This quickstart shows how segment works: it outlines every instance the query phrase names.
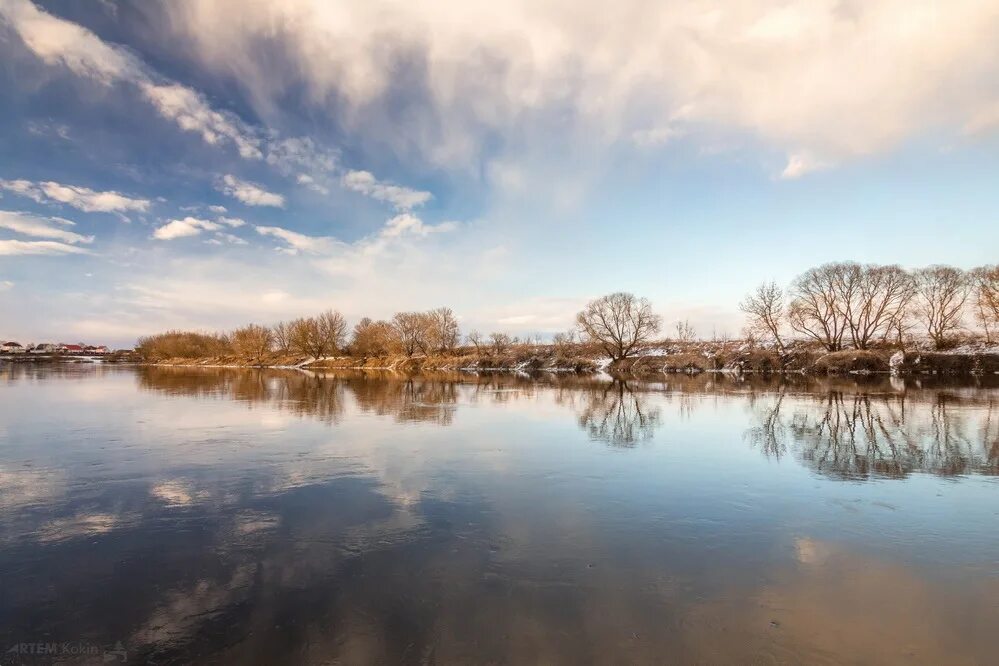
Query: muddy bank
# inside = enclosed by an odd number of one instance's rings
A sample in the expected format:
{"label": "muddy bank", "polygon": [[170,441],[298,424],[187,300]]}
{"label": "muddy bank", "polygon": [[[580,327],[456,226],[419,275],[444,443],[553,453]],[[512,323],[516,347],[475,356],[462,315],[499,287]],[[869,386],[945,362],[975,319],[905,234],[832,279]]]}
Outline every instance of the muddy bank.
{"label": "muddy bank", "polygon": [[332,357],[323,359],[276,353],[253,359],[229,356],[196,359],[180,358],[158,361],[158,365],[237,367],[275,367],[323,370],[385,370],[408,373],[428,371],[494,371],[591,373],[602,370],[637,375],[716,372],[739,374],[868,374],[879,373],[973,375],[999,373],[999,353],[992,351],[946,352],[878,350],[848,350],[829,353],[806,345],[799,345],[782,351],[735,344],[690,343],[646,350],[639,356],[612,363],[594,353],[569,353],[545,347],[527,348],[505,353],[462,353],[438,356]]}

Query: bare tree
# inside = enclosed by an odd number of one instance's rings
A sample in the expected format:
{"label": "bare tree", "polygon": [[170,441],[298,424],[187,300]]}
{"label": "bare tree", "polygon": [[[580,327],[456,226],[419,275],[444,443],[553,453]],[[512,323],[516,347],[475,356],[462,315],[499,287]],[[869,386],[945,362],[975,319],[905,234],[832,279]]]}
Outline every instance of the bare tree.
{"label": "bare tree", "polygon": [[499,332],[492,332],[489,337],[490,343],[495,353],[501,354],[507,351],[515,343],[515,339],[511,338],[508,334]]}
{"label": "bare tree", "polygon": [[392,323],[384,320],[374,321],[369,318],[365,317],[354,327],[351,345],[351,353],[356,356],[366,357],[377,356],[386,356],[398,351],[400,346],[397,332]]}
{"label": "bare tree", "polygon": [[947,346],[950,334],[959,329],[961,325],[963,307],[967,299],[970,285],[967,274],[960,270],[949,266],[936,265],[918,270],[914,275],[915,280],[916,302],[915,314],[933,341],[938,350]]}
{"label": "bare tree", "polygon": [[751,334],[755,336],[765,336],[771,338],[775,343],[779,352],[783,353],[785,348],[781,338],[781,327],[785,312],[784,291],[773,282],[767,282],[758,286],[754,292],[746,296],[740,305],[740,310],[747,315],[747,326]]}
{"label": "bare tree", "polygon": [[260,363],[265,355],[270,352],[273,344],[273,332],[269,327],[251,324],[235,330],[229,335],[230,343],[236,354],[249,360],[254,363]]}
{"label": "bare tree", "polygon": [[467,343],[475,348],[477,354],[479,354],[484,343],[483,335],[476,330],[472,330],[467,334],[466,339]]}
{"label": "bare tree", "polygon": [[291,348],[297,352],[311,356],[318,359],[331,355],[343,349],[346,335],[346,322],[342,315],[338,312],[331,310],[314,317],[297,319],[290,323],[290,336]]}
{"label": "bare tree", "polygon": [[684,320],[682,321],[677,321],[675,325],[677,336],[677,341],[684,343],[692,342],[696,337],[695,329],[691,326],[688,320]]}
{"label": "bare tree", "polygon": [[564,332],[560,332],[553,334],[552,343],[557,353],[562,356],[567,356],[572,352],[576,343],[576,331],[571,330]]}
{"label": "bare tree", "polygon": [[577,314],[577,323],[588,339],[598,345],[614,360],[626,358],[636,353],[641,345],[649,341],[661,328],[661,318],[653,313],[651,305],[647,299],[640,299],[629,293],[617,292],[589,302],[584,310]]}
{"label": "bare tree", "polygon": [[413,356],[417,351],[425,350],[426,346],[425,331],[426,333],[425,317],[422,313],[414,312],[401,312],[395,314],[392,321],[398,335],[402,351],[408,356]]}
{"label": "bare tree", "polygon": [[875,339],[887,336],[892,325],[902,320],[915,291],[915,284],[911,275],[897,265],[880,266],[876,265],[866,265],[850,271],[851,281],[848,289],[841,294],[840,304],[845,310],[845,314],[854,348],[866,350]]}
{"label": "bare tree", "polygon": [[983,330],[987,344],[992,344],[994,340],[994,334],[999,325],[999,265],[977,267],[971,273],[974,295],[975,316]]}
{"label": "bare tree", "polygon": [[829,351],[841,350],[844,335],[848,327],[846,311],[843,305],[844,294],[849,297],[855,287],[853,264],[840,264],[828,264],[810,269],[794,280],[791,289],[792,299],[788,308],[788,319],[792,329],[818,341]]}
{"label": "bare tree", "polygon": [[272,335],[275,347],[279,352],[287,353],[291,348],[291,325],[287,322],[279,322],[272,327]]}
{"label": "bare tree", "polygon": [[430,351],[438,353],[452,353],[457,346],[460,339],[460,333],[456,317],[450,308],[440,307],[424,314],[424,324],[426,328],[425,336]]}

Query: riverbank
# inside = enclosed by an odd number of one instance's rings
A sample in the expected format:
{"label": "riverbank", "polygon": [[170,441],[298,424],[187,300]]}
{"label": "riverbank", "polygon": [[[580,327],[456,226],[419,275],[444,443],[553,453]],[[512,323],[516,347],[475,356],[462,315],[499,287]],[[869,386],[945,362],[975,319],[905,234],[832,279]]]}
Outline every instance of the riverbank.
{"label": "riverbank", "polygon": [[602,371],[611,371],[636,375],[715,372],[738,374],[873,374],[877,373],[974,375],[999,373],[999,348],[963,349],[950,352],[881,350],[848,350],[829,353],[806,344],[792,345],[782,352],[741,342],[691,342],[648,347],[635,357],[615,362],[581,346],[570,350],[543,345],[522,347],[498,353],[463,350],[453,355],[362,357],[339,356],[320,359],[290,354],[272,353],[252,359],[229,355],[195,359],[179,358],[158,360],[156,364],[176,366],[257,367],[293,368],[320,370],[371,370],[410,373],[425,371],[496,371],[588,373]]}

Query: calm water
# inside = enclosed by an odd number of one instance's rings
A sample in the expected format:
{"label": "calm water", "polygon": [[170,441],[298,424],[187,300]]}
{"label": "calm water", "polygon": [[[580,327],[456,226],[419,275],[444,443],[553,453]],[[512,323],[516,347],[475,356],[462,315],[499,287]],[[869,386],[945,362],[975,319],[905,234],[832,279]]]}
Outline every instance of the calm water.
{"label": "calm water", "polygon": [[0,367],[0,663],[53,663],[53,642],[76,651],[66,663],[511,663],[928,663],[984,664],[999,662],[999,382],[759,380],[699,377],[651,383],[570,377],[313,375],[301,372],[162,368]]}

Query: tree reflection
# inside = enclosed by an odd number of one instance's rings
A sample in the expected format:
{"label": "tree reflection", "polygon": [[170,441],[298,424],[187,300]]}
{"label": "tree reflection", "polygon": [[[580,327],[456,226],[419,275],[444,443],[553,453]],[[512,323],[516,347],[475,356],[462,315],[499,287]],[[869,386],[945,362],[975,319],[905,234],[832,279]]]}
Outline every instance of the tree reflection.
{"label": "tree reflection", "polygon": [[746,437],[766,455],[780,457],[786,452],[788,438],[792,441],[795,455],[802,463],[821,474],[847,479],[884,478],[903,478],[916,471],[948,476],[974,473],[999,475],[999,428],[993,416],[996,402],[991,396],[968,407],[958,395],[944,391],[936,391],[915,397],[902,393],[848,392],[831,388],[823,394],[797,396],[788,416],[785,395],[781,390],[767,406],[754,410],[756,425],[746,431]]}
{"label": "tree reflection", "polygon": [[614,446],[633,447],[637,442],[650,439],[662,421],[659,408],[648,404],[647,396],[631,390],[624,380],[615,380],[599,390],[592,390],[586,393],[586,402],[579,414],[578,420],[580,425],[592,439],[603,441]]}

